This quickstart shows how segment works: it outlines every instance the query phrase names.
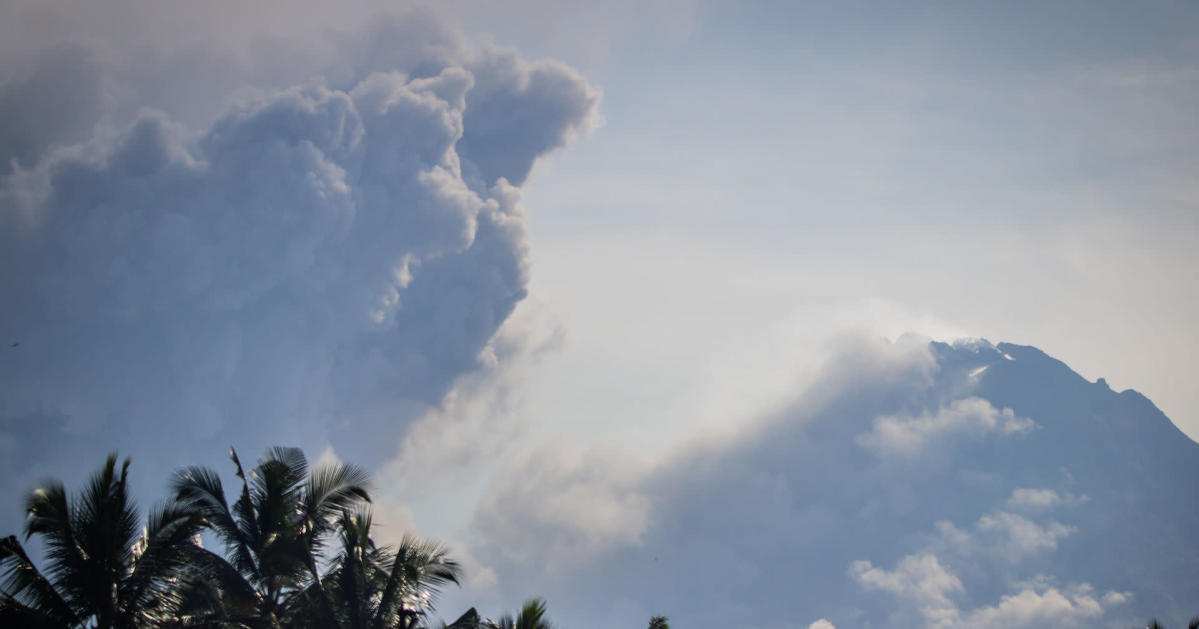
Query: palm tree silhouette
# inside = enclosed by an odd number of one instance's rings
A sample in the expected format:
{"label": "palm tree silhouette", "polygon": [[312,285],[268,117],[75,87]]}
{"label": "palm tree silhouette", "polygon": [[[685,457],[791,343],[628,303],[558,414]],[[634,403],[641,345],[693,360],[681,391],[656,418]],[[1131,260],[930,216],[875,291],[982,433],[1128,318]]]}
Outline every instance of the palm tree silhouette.
{"label": "palm tree silhouette", "polygon": [[447,549],[438,543],[406,535],[397,547],[378,546],[370,536],[372,517],[368,508],[344,511],[339,521],[341,549],[323,582],[336,611],[338,622],[349,629],[414,629],[433,607],[434,600],[441,587],[448,583],[458,584],[461,570],[457,562],[449,558]]}
{"label": "palm tree silhouette", "polygon": [[[1151,618],[1146,626],[1146,629],[1165,629],[1156,619]],[[1191,619],[1188,624],[1188,629],[1199,629],[1199,615]]]}
{"label": "palm tree silhouette", "polygon": [[155,510],[148,519],[144,531],[139,529],[139,516],[127,489],[128,458],[118,468],[116,454],[111,454],[73,502],[60,481],[52,480],[30,493],[26,501],[25,539],[38,536],[46,548],[47,575],[43,574],[34,564],[15,535],[0,540],[0,567],[4,576],[0,598],[0,625],[37,627],[94,627],[101,629],[149,626],[178,612],[195,580],[193,567],[206,565],[205,552],[194,540],[202,525],[200,518],[170,505]]}
{"label": "palm tree silhouette", "polygon": [[539,598],[534,598],[526,601],[523,605],[521,610],[515,618],[510,615],[506,615],[496,621],[487,624],[492,629],[554,629],[552,625],[545,616],[546,610],[546,604],[544,600]]}
{"label": "palm tree silhouette", "polygon": [[188,467],[177,472],[171,484],[179,510],[194,515],[224,543],[228,567],[219,573],[205,602],[218,604],[206,612],[210,618],[232,620],[246,617],[247,612],[267,626],[281,626],[297,622],[307,625],[331,626],[337,621],[333,604],[323,586],[318,563],[327,540],[343,513],[369,500],[366,472],[356,466],[338,463],[309,470],[307,460],[300,449],[276,447],[268,451],[254,468],[246,472],[233,448],[229,454],[243,487],[235,504],[228,505],[219,475],[207,467]]}

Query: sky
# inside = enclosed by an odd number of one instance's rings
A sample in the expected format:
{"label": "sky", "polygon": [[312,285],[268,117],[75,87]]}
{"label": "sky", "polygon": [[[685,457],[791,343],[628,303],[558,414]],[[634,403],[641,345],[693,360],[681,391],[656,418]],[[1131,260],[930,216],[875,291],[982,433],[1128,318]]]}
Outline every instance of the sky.
{"label": "sky", "polygon": [[[574,548],[639,537],[640,493],[624,492],[651,466],[748,429],[827,378],[832,365],[882,337],[983,338],[1039,347],[1088,378],[1145,394],[1192,439],[1199,437],[1198,283],[1199,65],[1198,8],[1184,2],[908,3],[450,1],[428,5],[400,2],[96,2],[4,0],[0,6],[0,324],[0,449],[6,456],[0,494],[15,497],[40,475],[81,479],[110,448],[130,453],[144,469],[145,492],[180,461],[223,465],[225,447],[253,453],[280,441],[371,467],[379,480],[380,519],[448,540],[464,556],[477,595],[503,576],[487,554],[508,531],[496,528],[515,478],[568,479],[562,511],[600,504]],[[0,517],[7,529],[19,522],[14,507]]]}

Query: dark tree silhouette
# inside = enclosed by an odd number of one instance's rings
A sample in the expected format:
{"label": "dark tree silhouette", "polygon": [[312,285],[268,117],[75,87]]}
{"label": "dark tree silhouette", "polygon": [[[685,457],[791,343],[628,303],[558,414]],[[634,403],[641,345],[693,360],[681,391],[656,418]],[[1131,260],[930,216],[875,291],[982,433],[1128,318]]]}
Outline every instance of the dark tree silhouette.
{"label": "dark tree silhouette", "polygon": [[[241,485],[236,502],[228,503],[219,475],[205,467],[182,468],[171,480],[173,499],[151,513],[143,529],[127,488],[129,460],[119,466],[113,454],[73,502],[59,481],[51,481],[31,493],[26,502],[25,540],[37,535],[45,548],[47,572],[42,574],[15,535],[0,540],[0,626],[43,628],[178,629],[185,627],[240,629],[315,627],[334,629],[432,629],[427,621],[441,587],[459,583],[461,568],[440,543],[406,535],[396,547],[378,545],[373,538],[366,472],[352,465],[338,464],[311,469],[298,449],[270,449],[253,469],[244,469],[235,451],[229,453]],[[451,624],[435,623],[439,629],[551,629],[543,599],[530,599],[516,616],[483,621],[473,607]],[[224,546],[223,556],[202,548],[200,533],[214,534]],[[664,617],[655,617],[650,627],[669,629]]]}
{"label": "dark tree silhouette", "polygon": [[191,467],[178,471],[172,482],[177,508],[196,517],[224,543],[229,569],[221,570],[210,600],[223,604],[207,612],[210,619],[234,620],[245,617],[247,602],[253,609],[253,615],[268,626],[313,623],[327,625],[335,622],[333,606],[324,588],[317,561],[343,513],[370,499],[366,490],[368,475],[359,467],[343,464],[328,465],[309,471],[307,460],[299,449],[277,447],[268,451],[255,467],[246,472],[234,450],[229,453],[242,487],[237,501],[230,508],[219,475],[205,467]]}
{"label": "dark tree silhouette", "polygon": [[524,603],[521,610],[515,618],[508,614],[495,621],[489,621],[487,625],[490,629],[553,629],[553,626],[546,617],[546,602],[540,598],[533,598]]}
{"label": "dark tree silhouette", "polygon": [[416,627],[432,609],[437,593],[446,584],[458,584],[461,570],[457,562],[449,558],[447,549],[440,544],[405,535],[398,547],[377,546],[370,536],[372,521],[370,511],[364,507],[351,511],[344,511],[339,522],[341,549],[324,581],[339,624],[350,629],[411,629]]}
{"label": "dark tree silhouette", "polygon": [[153,626],[179,612],[195,579],[187,573],[206,564],[206,552],[193,541],[203,522],[193,514],[173,506],[160,507],[149,516],[144,533],[139,530],[139,516],[127,490],[128,458],[117,468],[117,456],[113,453],[73,502],[60,482],[53,479],[32,492],[26,500],[25,540],[38,535],[46,549],[47,575],[38,570],[15,535],[0,540],[0,568],[4,576],[0,598],[0,625],[36,627],[96,627],[100,629]]}

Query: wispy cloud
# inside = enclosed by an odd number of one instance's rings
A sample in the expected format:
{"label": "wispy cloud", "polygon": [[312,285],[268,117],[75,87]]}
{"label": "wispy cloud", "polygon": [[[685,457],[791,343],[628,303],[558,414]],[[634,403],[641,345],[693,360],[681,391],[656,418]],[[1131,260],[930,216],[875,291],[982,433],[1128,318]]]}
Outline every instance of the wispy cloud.
{"label": "wispy cloud", "polygon": [[930,443],[957,438],[980,439],[989,435],[1008,436],[1028,433],[1037,426],[1031,419],[1017,417],[1011,409],[996,409],[986,400],[972,397],[954,401],[948,406],[931,413],[927,412],[911,417],[889,415],[876,418],[871,431],[858,436],[856,441],[859,445],[880,455],[911,457],[921,454]]}
{"label": "wispy cloud", "polygon": [[876,567],[867,561],[853,562],[848,573],[863,589],[884,591],[892,595],[903,605],[916,609],[926,629],[1029,629],[1049,625],[1063,627],[1088,627],[1103,615],[1106,607],[1121,605],[1126,600],[1123,594],[1109,592],[1097,598],[1092,587],[1086,584],[1077,584],[1062,588],[1052,586],[1044,578],[1017,585],[1012,593],[1004,595],[997,604],[962,609],[957,601],[967,592],[960,580],[932,554],[920,554],[903,557],[892,570]]}

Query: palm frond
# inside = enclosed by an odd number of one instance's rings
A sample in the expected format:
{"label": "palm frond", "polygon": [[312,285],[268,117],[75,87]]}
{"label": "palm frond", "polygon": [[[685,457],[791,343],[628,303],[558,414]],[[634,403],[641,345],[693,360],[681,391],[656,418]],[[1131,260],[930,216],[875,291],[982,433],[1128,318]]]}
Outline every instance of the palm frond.
{"label": "palm frond", "polygon": [[293,507],[292,501],[297,499],[308,474],[307,459],[299,448],[275,447],[269,450],[250,473],[251,491],[256,504],[260,510],[276,501],[283,508]]}
{"label": "palm frond", "polygon": [[531,598],[524,603],[518,615],[514,618],[510,615],[505,615],[497,621],[488,621],[487,625],[492,629],[553,629],[553,625],[546,618],[546,605],[544,600],[540,598]]}
{"label": "palm frond", "polygon": [[369,474],[363,469],[357,466],[348,464],[334,464],[318,467],[309,475],[305,489],[305,511],[310,520],[331,519],[346,509],[350,509],[362,502],[371,502],[367,489],[369,482]]}
{"label": "palm frond", "polygon": [[195,540],[205,521],[200,514],[179,503],[168,503],[153,510],[147,518],[147,528],[138,545],[142,549],[134,560],[129,576],[121,582],[119,593],[123,610],[150,610],[159,615],[175,615],[182,604],[182,584],[196,568],[196,551],[201,550]]}
{"label": "palm frond", "polygon": [[[176,472],[171,483],[175,500],[201,516],[207,529],[216,534],[230,552],[233,565],[244,574],[256,578],[260,577],[259,569],[250,550],[254,543],[253,529],[247,530],[242,515],[233,513],[227,504],[222,482],[218,474],[207,467],[187,467]],[[250,523],[254,522],[251,514]]]}
{"label": "palm frond", "polygon": [[550,629],[551,626],[545,618],[546,610],[546,604],[544,599],[534,598],[525,602],[517,619],[516,629]]}
{"label": "palm frond", "polygon": [[480,616],[474,607],[472,607],[455,621],[448,625],[441,623],[441,629],[477,629],[482,626]]}
{"label": "palm frond", "polygon": [[19,627],[27,629],[60,629],[71,625],[64,621],[13,600],[0,596],[0,626],[7,627]]}
{"label": "palm frond", "polygon": [[247,545],[255,547],[260,536],[256,515],[254,502],[251,496],[249,480],[234,448],[231,447],[229,453],[230,458],[234,464],[236,476],[243,482],[239,498],[233,506],[233,514],[236,518],[237,524],[243,539],[247,540]]}
{"label": "palm frond", "polygon": [[217,554],[197,546],[189,550],[189,560],[190,567],[179,585],[180,594],[179,615],[195,618],[208,618],[222,622],[255,617],[264,606],[262,597],[252,584],[229,563]]}
{"label": "palm frond", "polygon": [[[78,618],[67,602],[58,593],[53,586],[36,568],[15,536],[8,536],[0,541],[0,568],[3,572],[3,593],[0,602],[0,620],[7,618],[11,621],[23,618],[26,624],[37,624],[39,618],[62,627],[80,622]],[[6,621],[5,626],[25,626],[20,623]]]}
{"label": "palm frond", "polygon": [[290,478],[299,480],[304,478],[308,472],[308,465],[306,457],[300,448],[276,446],[268,450],[260,463],[266,462],[279,463],[286,467]]}
{"label": "palm frond", "polygon": [[459,564],[449,557],[448,550],[442,544],[412,536],[405,536],[398,547],[390,553],[394,556],[389,570],[385,571],[386,579],[372,626],[378,629],[389,626],[399,617],[408,614],[421,614],[432,608],[441,587],[448,583],[458,584],[461,572]]}
{"label": "palm frond", "polygon": [[109,455],[103,467],[89,479],[72,509],[72,526],[82,563],[69,573],[56,580],[56,584],[68,600],[74,600],[77,607],[87,609],[96,615],[96,622],[103,627],[112,623],[122,611],[118,593],[118,584],[127,577],[138,533],[139,519],[136,507],[128,493],[127,484],[129,459],[125,459],[118,470],[116,453]]}
{"label": "palm frond", "polygon": [[84,570],[84,558],[80,552],[73,524],[73,516],[65,488],[59,481],[50,480],[30,493],[26,501],[25,539],[29,540],[34,534],[41,538],[46,548],[45,554],[49,564],[48,568],[49,578],[56,583],[70,575]]}

